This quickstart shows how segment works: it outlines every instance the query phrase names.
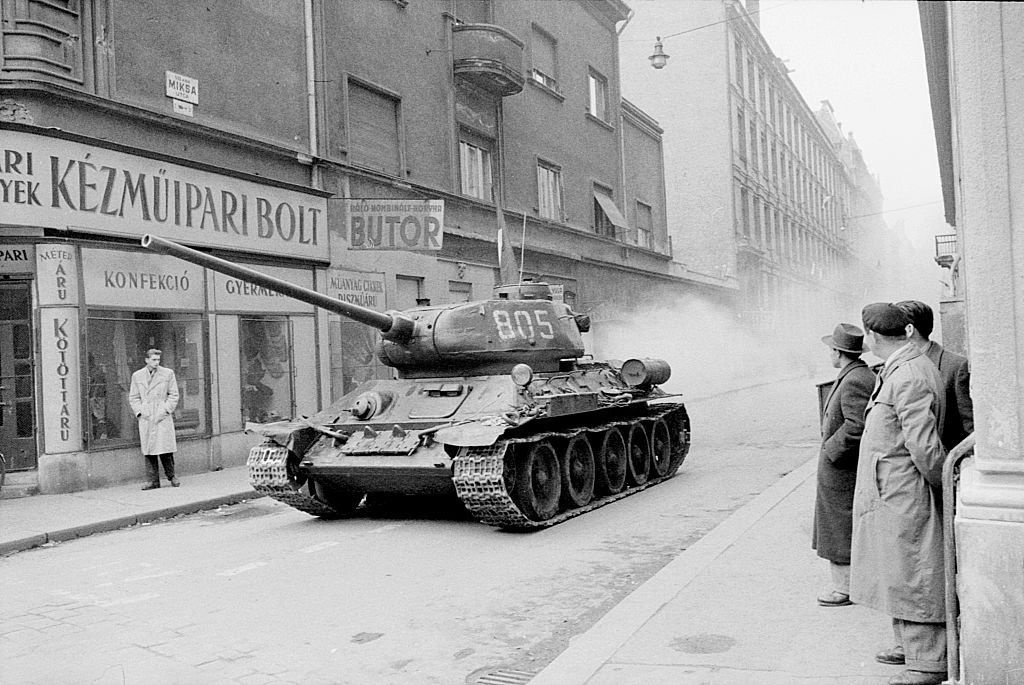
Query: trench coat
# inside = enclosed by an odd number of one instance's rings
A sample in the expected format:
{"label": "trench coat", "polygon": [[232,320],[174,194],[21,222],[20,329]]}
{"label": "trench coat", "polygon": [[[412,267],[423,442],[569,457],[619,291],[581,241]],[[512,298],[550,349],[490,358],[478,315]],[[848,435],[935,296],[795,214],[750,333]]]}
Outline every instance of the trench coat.
{"label": "trench coat", "polygon": [[852,532],[852,509],[861,435],[863,430],[865,409],[875,381],[875,376],[863,360],[858,359],[847,364],[840,372],[825,403],[822,419],[822,440],[817,469],[817,485],[812,538],[812,548],[817,550],[818,556],[840,564],[849,564]]}
{"label": "trench coat", "polygon": [[867,406],[864,430],[862,435],[853,510],[851,599],[856,603],[887,613],[890,617],[917,622],[945,622],[944,561],[941,503],[941,474],[946,453],[940,441],[938,430],[944,411],[944,393],[937,367],[910,343],[893,353],[883,366]]}
{"label": "trench coat", "polygon": [[944,349],[940,344],[931,341],[924,353],[935,364],[939,371],[945,393],[945,413],[940,430],[940,436],[945,450],[950,451],[974,430],[973,419],[973,406],[970,394],[970,376],[969,363],[967,358]]}
{"label": "trench coat", "polygon": [[160,367],[150,376],[149,369],[145,367],[132,374],[129,396],[129,402],[133,411],[138,417],[140,440],[143,455],[156,455],[176,452],[175,428],[172,415],[178,403],[179,393],[175,375],[171,369]]}

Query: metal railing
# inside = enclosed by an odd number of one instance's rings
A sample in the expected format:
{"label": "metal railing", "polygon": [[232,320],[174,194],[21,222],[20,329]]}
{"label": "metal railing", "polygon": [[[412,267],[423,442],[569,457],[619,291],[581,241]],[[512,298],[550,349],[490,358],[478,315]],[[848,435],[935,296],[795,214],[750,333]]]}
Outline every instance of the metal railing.
{"label": "metal railing", "polygon": [[936,258],[946,256],[950,256],[955,255],[958,251],[957,234],[951,234],[935,235],[935,252]]}

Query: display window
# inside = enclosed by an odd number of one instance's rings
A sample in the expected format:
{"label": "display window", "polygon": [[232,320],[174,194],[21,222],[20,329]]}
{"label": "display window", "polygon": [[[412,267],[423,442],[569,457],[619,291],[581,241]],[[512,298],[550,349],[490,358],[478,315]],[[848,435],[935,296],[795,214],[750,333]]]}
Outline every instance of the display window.
{"label": "display window", "polygon": [[295,396],[293,384],[292,329],[289,317],[281,316],[250,316],[239,318],[239,337],[241,372],[241,402],[243,422],[262,423],[288,419],[295,415]]}
{"label": "display window", "polygon": [[146,349],[155,348],[162,350],[162,365],[174,371],[180,395],[173,417],[177,438],[209,434],[209,387],[207,381],[206,336],[201,313],[159,313],[135,311],[109,311],[89,309],[87,320],[87,363],[85,379],[87,437],[91,448],[139,444],[137,421],[128,401],[132,373],[144,366]]}

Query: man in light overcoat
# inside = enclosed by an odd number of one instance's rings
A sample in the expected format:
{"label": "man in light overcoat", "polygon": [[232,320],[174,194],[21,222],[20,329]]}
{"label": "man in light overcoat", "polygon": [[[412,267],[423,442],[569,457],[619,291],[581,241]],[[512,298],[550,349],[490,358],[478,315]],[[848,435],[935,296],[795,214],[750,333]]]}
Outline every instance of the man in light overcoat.
{"label": "man in light overcoat", "polygon": [[160,365],[162,352],[154,347],[146,352],[146,366],[132,374],[129,396],[129,403],[138,420],[141,448],[146,461],[148,481],[143,490],[160,488],[159,462],[162,462],[166,477],[175,488],[180,485],[174,470],[174,453],[177,449],[173,413],[178,404],[179,392],[174,371]]}
{"label": "man in light overcoat", "polygon": [[820,557],[829,561],[832,589],[817,599],[820,605],[829,607],[850,606],[850,558],[852,527],[852,510],[860,441],[863,429],[865,408],[875,380],[874,374],[860,357],[864,350],[862,329],[847,323],[839,323],[831,335],[822,337],[822,342],[831,349],[832,366],[841,370],[824,404],[821,424],[822,440],[817,469],[817,484],[812,541],[812,546]]}
{"label": "man in light overcoat", "polygon": [[945,393],[945,413],[940,429],[940,435],[944,448],[949,452],[974,430],[973,417],[973,405],[970,393],[970,373],[969,362],[966,357],[952,352],[930,339],[934,324],[933,309],[921,301],[908,300],[896,303],[910,318],[913,329],[909,339],[938,367]]}
{"label": "man in light overcoat", "polygon": [[879,662],[908,666],[888,682],[893,685],[939,685],[947,676],[944,582],[944,557],[941,506],[941,481],[945,453],[938,431],[944,412],[944,392],[937,367],[908,340],[910,322],[904,311],[889,303],[867,305],[862,313],[868,344],[875,355],[885,360],[868,403],[860,448],[853,512],[851,601],[889,614],[898,646],[875,655]]}

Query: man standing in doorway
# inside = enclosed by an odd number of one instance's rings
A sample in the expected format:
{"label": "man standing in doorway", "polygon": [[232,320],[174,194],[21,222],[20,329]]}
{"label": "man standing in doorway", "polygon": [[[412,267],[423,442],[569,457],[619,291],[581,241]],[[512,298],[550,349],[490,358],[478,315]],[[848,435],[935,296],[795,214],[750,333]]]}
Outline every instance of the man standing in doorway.
{"label": "man standing in doorway", "polygon": [[830,348],[832,366],[840,371],[824,404],[821,423],[822,440],[817,469],[817,485],[812,540],[812,546],[820,557],[829,561],[832,589],[817,599],[819,605],[829,607],[850,606],[850,561],[853,502],[860,442],[864,424],[865,408],[876,377],[860,357],[864,351],[862,330],[852,324],[839,323],[831,335],[822,338],[822,342]]}
{"label": "man standing in doorway", "polygon": [[907,669],[890,679],[890,685],[938,685],[947,678],[942,515],[940,511],[942,474],[945,452],[937,432],[944,412],[944,394],[937,367],[908,340],[910,320],[900,308],[886,302],[865,306],[862,316],[870,350],[884,362],[867,406],[854,496],[851,562],[851,601],[891,615],[897,646],[875,656],[881,663],[906,664]]}
{"label": "man standing in doorway", "polygon": [[932,308],[920,301],[909,300],[896,303],[898,307],[906,313],[914,329],[909,338],[912,343],[934,363],[939,370],[945,393],[945,414],[940,430],[940,436],[946,451],[950,451],[973,431],[973,406],[970,394],[970,376],[969,363],[967,358],[944,349],[941,345],[928,339],[934,327],[934,316]]}
{"label": "man standing in doorway", "polygon": [[172,416],[179,399],[179,392],[174,372],[170,369],[161,367],[161,350],[153,348],[146,351],[146,366],[132,374],[129,402],[138,420],[142,453],[146,461],[148,483],[141,489],[146,490],[160,487],[159,462],[162,462],[165,473],[172,486],[177,487],[181,484],[175,476],[174,465],[174,453],[176,449],[175,429]]}

